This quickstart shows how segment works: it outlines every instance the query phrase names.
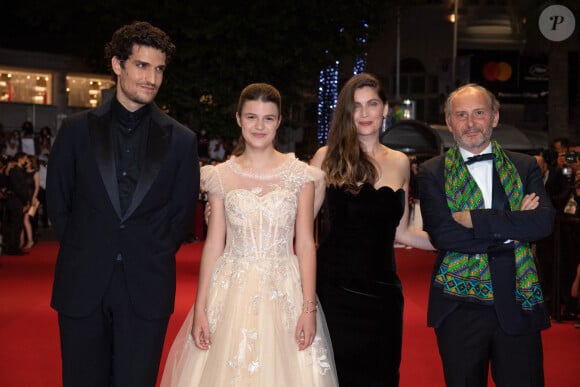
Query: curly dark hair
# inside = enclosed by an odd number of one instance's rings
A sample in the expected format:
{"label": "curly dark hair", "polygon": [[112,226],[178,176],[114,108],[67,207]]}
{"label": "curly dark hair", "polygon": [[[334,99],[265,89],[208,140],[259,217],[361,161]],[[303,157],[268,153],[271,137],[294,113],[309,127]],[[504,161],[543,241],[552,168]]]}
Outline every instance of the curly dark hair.
{"label": "curly dark hair", "polygon": [[110,42],[106,43],[104,49],[106,62],[115,78],[117,77],[112,70],[111,65],[111,58],[116,57],[122,61],[127,60],[132,53],[134,44],[152,47],[158,49],[166,55],[166,64],[169,64],[175,53],[176,48],[171,39],[165,32],[147,22],[141,21],[136,21],[123,26],[115,31]]}

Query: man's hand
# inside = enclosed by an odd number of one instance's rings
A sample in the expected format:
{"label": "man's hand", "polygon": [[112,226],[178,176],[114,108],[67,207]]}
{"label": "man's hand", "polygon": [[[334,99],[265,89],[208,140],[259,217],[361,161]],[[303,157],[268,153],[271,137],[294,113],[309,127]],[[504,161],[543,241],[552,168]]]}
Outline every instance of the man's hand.
{"label": "man's hand", "polygon": [[522,201],[520,208],[520,210],[524,211],[527,210],[533,210],[539,207],[539,196],[534,193],[530,193],[530,194],[525,195]]}
{"label": "man's hand", "polygon": [[453,219],[458,223],[467,228],[473,228],[472,219],[471,221],[470,211],[459,211],[461,212],[456,212],[452,214]]}
{"label": "man's hand", "polygon": [[[531,193],[524,196],[521,203],[520,210],[524,211],[527,210],[533,210],[539,207],[539,199],[538,195],[534,193]],[[460,211],[452,214],[453,219],[458,223],[467,228],[473,228],[470,211]]]}

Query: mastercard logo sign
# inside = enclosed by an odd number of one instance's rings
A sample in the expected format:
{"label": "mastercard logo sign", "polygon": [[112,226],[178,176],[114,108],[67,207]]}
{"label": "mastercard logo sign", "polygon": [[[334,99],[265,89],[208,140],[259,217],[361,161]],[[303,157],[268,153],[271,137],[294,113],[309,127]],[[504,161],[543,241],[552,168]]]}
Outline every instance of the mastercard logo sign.
{"label": "mastercard logo sign", "polygon": [[503,82],[509,80],[513,74],[512,67],[509,63],[505,62],[488,62],[483,66],[482,73],[484,78],[488,81],[498,81]]}

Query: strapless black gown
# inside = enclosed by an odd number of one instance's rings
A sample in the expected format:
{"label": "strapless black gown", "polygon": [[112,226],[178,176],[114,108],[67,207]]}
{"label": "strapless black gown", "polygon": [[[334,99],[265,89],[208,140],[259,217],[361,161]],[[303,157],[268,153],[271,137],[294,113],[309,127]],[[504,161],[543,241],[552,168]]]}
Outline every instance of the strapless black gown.
{"label": "strapless black gown", "polygon": [[382,187],[377,190],[370,184],[364,184],[357,194],[351,194],[340,188],[328,186],[324,205],[320,215],[321,237],[317,255],[317,292],[326,317],[333,347],[340,387],[365,386],[398,386],[401,355],[402,335],[403,298],[401,284],[396,272],[394,252],[394,240],[396,229],[403,214],[405,193],[402,189],[395,191],[388,187]]}

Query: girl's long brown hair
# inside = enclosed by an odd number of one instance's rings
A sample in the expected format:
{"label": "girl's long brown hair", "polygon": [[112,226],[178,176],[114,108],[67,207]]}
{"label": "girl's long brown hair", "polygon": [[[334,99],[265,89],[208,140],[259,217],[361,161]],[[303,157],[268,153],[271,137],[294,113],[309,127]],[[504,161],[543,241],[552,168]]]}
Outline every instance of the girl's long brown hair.
{"label": "girl's long brown hair", "polygon": [[347,191],[355,193],[359,191],[361,184],[367,182],[374,185],[378,176],[377,169],[363,151],[358,139],[357,130],[354,120],[354,111],[355,107],[354,98],[355,91],[364,87],[370,87],[375,90],[383,103],[387,102],[386,95],[378,79],[373,75],[366,73],[361,73],[350,78],[340,91],[330,127],[328,141],[328,149],[321,167],[326,174],[327,184],[344,187]]}

